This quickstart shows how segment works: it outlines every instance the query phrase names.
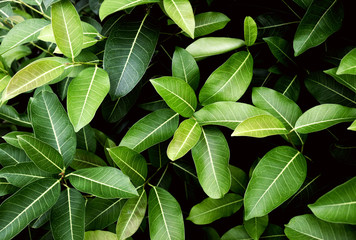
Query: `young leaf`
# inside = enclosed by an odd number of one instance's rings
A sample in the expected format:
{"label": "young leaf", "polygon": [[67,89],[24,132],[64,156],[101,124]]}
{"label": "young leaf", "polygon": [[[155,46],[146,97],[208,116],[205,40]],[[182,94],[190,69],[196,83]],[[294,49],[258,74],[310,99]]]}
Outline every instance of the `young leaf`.
{"label": "young leaf", "polygon": [[338,75],[337,72],[337,68],[331,68],[333,69],[326,70],[323,72],[331,76],[337,81],[350,89],[354,92],[356,93],[356,77],[355,75],[347,74]]}
{"label": "young leaf", "polygon": [[356,120],[356,108],[351,108],[336,104],[323,104],[314,107],[308,110],[299,117],[295,125],[294,130],[300,133],[308,133],[320,131],[327,128],[339,123],[346,122],[350,122]]}
{"label": "young leaf", "polygon": [[336,74],[338,75],[345,74],[349,74],[356,75],[356,48],[353,49],[343,57],[337,70]]}
{"label": "young leaf", "polygon": [[93,68],[87,68],[80,73],[77,77],[73,79],[69,85],[68,89],[67,98],[67,102],[68,116],[74,127],[74,130],[77,132],[82,128],[88,124],[93,119],[96,112],[102,102],[109,91],[110,87],[110,83],[108,75],[104,70],[96,66]]}
{"label": "young leaf", "polygon": [[178,126],[179,117],[177,113],[174,112],[170,109],[161,109],[156,111],[149,114],[134,124],[128,131],[122,139],[119,146],[125,146],[134,150],[138,152],[141,152],[152,146],[156,144],[164,141],[170,138],[174,133]]}
{"label": "young leaf", "polygon": [[51,9],[52,21],[52,27],[57,46],[63,54],[74,61],[74,57],[76,57],[81,52],[83,45],[83,31],[82,26],[79,15],[75,8],[69,0],[63,0],[52,5]]}
{"label": "young leaf", "polygon": [[22,162],[30,162],[30,159],[28,158],[23,150],[13,146],[7,143],[3,143],[1,144],[0,145],[0,163],[3,167],[8,166],[15,165]]}
{"label": "young leaf", "polygon": [[260,237],[265,230],[268,224],[268,219],[269,221],[268,215],[265,216],[253,218],[249,220],[244,220],[244,222],[243,223],[247,233],[255,240],[261,239],[260,238]]}
{"label": "young leaf", "polygon": [[142,221],[145,216],[147,205],[147,195],[144,189],[141,194],[137,197],[127,200],[123,207],[117,222],[116,229],[117,238],[120,240],[124,240],[128,238],[134,234],[139,228]]}
{"label": "young leaf", "polygon": [[169,17],[185,32],[194,40],[195,20],[193,10],[189,0],[163,0],[163,5],[166,12]]}
{"label": "young leaf", "polygon": [[27,185],[19,190],[9,198],[4,201],[0,207],[0,239],[10,239],[17,235],[21,231],[34,219],[49,210],[56,202],[60,194],[60,185],[59,180],[51,179],[43,179]]}
{"label": "young leaf", "polygon": [[199,141],[201,133],[201,128],[197,122],[193,119],[187,119],[180,124],[178,128],[174,134],[174,136],[167,149],[167,156],[172,160],[176,160],[182,157]]}
{"label": "young leaf", "polygon": [[245,51],[241,51],[234,54],[222,65],[212,73],[206,81],[199,93],[199,100],[203,106],[205,105],[220,101],[238,101],[245,92],[250,84],[252,77],[253,60],[251,54]]}
{"label": "young leaf", "polygon": [[51,229],[54,240],[61,239],[84,239],[85,224],[84,226],[85,206],[85,201],[81,193],[76,190],[72,188],[67,188],[62,191],[59,198],[57,202],[53,207],[51,211],[50,220]]}
{"label": "young leaf", "polygon": [[247,186],[249,180],[248,177],[244,171],[232,165],[229,165],[229,167],[231,174],[231,186],[230,190],[235,193],[239,194],[242,196],[243,196]]}
{"label": "young leaf", "polygon": [[240,195],[232,193],[228,193],[223,198],[219,199],[206,198],[200,203],[194,206],[190,211],[189,215],[187,219],[198,225],[202,225],[211,223],[221,218],[230,216],[236,212],[241,208],[243,203],[243,199]]}
{"label": "young leaf", "polygon": [[184,225],[182,213],[180,206],[176,199],[167,191],[159,187],[153,187],[150,191],[149,195],[148,204],[148,217],[149,223],[150,239],[155,240],[162,239],[166,239],[177,240],[185,238],[184,229]]}
{"label": "young leaf", "polygon": [[168,106],[178,113],[184,117],[190,117],[194,112],[196,108],[197,104],[197,100],[193,89],[183,80],[179,78],[171,77],[160,77],[162,78],[152,79],[150,81],[160,96],[164,99]]}
{"label": "young leaf", "polygon": [[71,173],[67,175],[71,183],[74,187],[80,191],[92,194],[99,197],[108,199],[113,198],[130,198],[134,197],[138,195],[136,190],[130,181],[130,179],[119,170],[115,168],[111,167],[95,167],[93,168],[87,168],[78,170]]}
{"label": "young leaf", "polygon": [[257,38],[257,27],[256,23],[251,16],[246,16],[244,22],[244,39],[247,47],[248,46],[252,46],[255,42]]}
{"label": "young leaf", "polygon": [[240,124],[237,127],[232,134],[232,136],[247,136],[261,138],[273,135],[287,134],[288,132],[286,128],[284,127],[283,123],[273,116],[269,115],[259,115],[245,120]]}
{"label": "young leaf", "polygon": [[304,181],[306,176],[306,161],[302,154],[293,148],[286,146],[279,146],[268,152],[260,161],[254,170],[250,181],[246,190],[244,199],[245,215],[245,220],[248,220],[254,217],[260,217],[266,215],[285,201],[295,193],[300,187]]}
{"label": "young leaf", "polygon": [[46,143],[42,141],[31,136],[22,135],[18,136],[19,143],[21,147],[26,153],[29,158],[36,164],[36,166],[45,171],[52,173],[60,173],[64,171],[64,164],[62,156],[60,155],[58,151]]}
{"label": "young leaf", "polygon": [[350,224],[355,225],[356,223],[356,176],[348,181],[336,187],[321,197],[313,204],[307,205],[318,218],[328,222]]}
{"label": "young leaf", "polygon": [[296,57],[311,48],[319,45],[324,42],[327,38],[335,32],[341,27],[344,14],[343,7],[341,2],[336,0],[315,0],[309,7],[298,27],[294,37],[293,46]]}
{"label": "young leaf", "polygon": [[211,198],[216,199],[221,198],[229,191],[231,184],[231,175],[229,169],[229,161],[230,153],[228,144],[224,136],[220,130],[216,128],[208,128],[202,128],[202,133],[199,141],[192,149],[192,154],[196,169],[199,181],[205,193]]}
{"label": "young leaf", "polygon": [[356,131],[356,119],[348,128],[348,130]]}
{"label": "young leaf", "polygon": [[276,59],[284,65],[287,66],[293,65],[291,66],[296,66],[296,64],[294,60],[293,59],[293,51],[292,47],[289,42],[282,38],[280,37],[275,36],[271,37],[267,37],[262,39],[267,43],[270,50]]}
{"label": "young leaf", "polygon": [[70,167],[76,170],[82,169],[85,168],[99,167],[103,166],[107,166],[106,162],[101,158],[95,154],[91,152],[86,151],[81,149],[77,149],[73,160],[70,165]]}
{"label": "young leaf", "polygon": [[5,105],[1,105],[0,108],[0,119],[2,119],[19,126],[31,128],[31,123],[29,120],[27,115],[22,115],[17,112],[16,109],[11,106]]}
{"label": "young leaf", "polygon": [[206,13],[201,13],[195,16],[195,26],[194,37],[196,38],[202,36],[207,35],[218,30],[223,29],[230,20],[225,14],[218,12],[204,12]]}

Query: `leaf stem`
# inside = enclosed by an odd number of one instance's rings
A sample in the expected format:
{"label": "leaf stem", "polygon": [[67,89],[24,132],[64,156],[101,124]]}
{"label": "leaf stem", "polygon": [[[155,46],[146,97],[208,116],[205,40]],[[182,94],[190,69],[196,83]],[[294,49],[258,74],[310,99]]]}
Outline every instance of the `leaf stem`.
{"label": "leaf stem", "polygon": [[46,53],[52,56],[56,56],[54,54],[47,50],[38,45],[33,42],[30,42],[30,44],[41,50]]}

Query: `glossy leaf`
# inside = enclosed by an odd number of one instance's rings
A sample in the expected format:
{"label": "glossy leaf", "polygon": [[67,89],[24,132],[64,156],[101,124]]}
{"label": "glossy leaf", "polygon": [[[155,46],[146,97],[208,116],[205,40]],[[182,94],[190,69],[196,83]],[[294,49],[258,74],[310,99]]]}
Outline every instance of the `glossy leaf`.
{"label": "glossy leaf", "polygon": [[336,74],[340,75],[343,74],[349,74],[356,75],[356,48],[353,49],[343,57],[337,70]]}
{"label": "glossy leaf", "polygon": [[85,168],[99,167],[103,166],[107,166],[106,162],[101,158],[95,154],[91,152],[86,151],[81,149],[77,149],[73,160],[70,165],[70,167],[76,170],[82,169]]}
{"label": "glossy leaf", "polygon": [[222,65],[212,73],[206,81],[199,93],[199,100],[203,106],[205,105],[220,101],[238,101],[245,92],[250,84],[252,77],[253,60],[251,54],[245,51],[241,51],[234,54]]}
{"label": "glossy leaf", "polygon": [[296,64],[294,60],[293,59],[293,51],[292,47],[289,42],[282,38],[275,36],[271,37],[267,37],[262,39],[267,43],[270,50],[276,59],[284,65],[289,66],[289,65],[296,66]]}
{"label": "glossy leaf", "polygon": [[356,119],[348,128],[348,130],[356,131]]}
{"label": "glossy leaf", "polygon": [[202,128],[202,133],[200,138],[198,142],[192,149],[192,154],[196,169],[199,181],[205,193],[211,198],[216,199],[221,198],[229,191],[231,184],[231,175],[229,169],[229,161],[230,153],[228,144],[223,134],[219,129],[215,128]]}
{"label": "glossy leaf", "polygon": [[248,220],[254,217],[261,217],[267,214],[284,202],[298,190],[304,181],[306,176],[306,161],[302,154],[293,148],[286,146],[279,146],[268,152],[260,161],[254,170],[250,181],[246,190],[244,199],[245,215],[245,220]]}
{"label": "glossy leaf", "polygon": [[356,77],[355,75],[347,74],[338,75],[337,72],[337,68],[331,68],[333,69],[326,70],[323,72],[331,76],[337,81],[350,89],[354,92],[356,93]]}
{"label": "glossy leaf", "polygon": [[268,215],[265,216],[253,218],[249,220],[243,222],[246,231],[254,240],[258,240],[265,230],[268,224]]}
{"label": "glossy leaf", "polygon": [[249,180],[247,174],[242,170],[232,165],[229,165],[229,167],[231,174],[231,186],[230,190],[235,193],[239,194],[242,196],[243,196],[247,186]]}
{"label": "glossy leaf", "polygon": [[194,37],[196,38],[202,36],[207,35],[218,30],[223,29],[230,20],[226,15],[220,12],[205,12],[203,13],[197,14],[195,17],[195,26]]}
{"label": "glossy leaf", "polygon": [[251,16],[246,16],[244,22],[244,39],[247,47],[248,46],[252,46],[255,42],[257,38],[257,27],[256,23]]}
{"label": "glossy leaf", "polygon": [[6,105],[1,105],[0,108],[0,119],[2,119],[19,126],[31,128],[31,123],[29,120],[27,115],[23,115],[18,113],[14,107]]}
{"label": "glossy leaf", "polygon": [[30,159],[28,158],[23,150],[13,146],[7,143],[3,143],[1,144],[0,145],[0,163],[3,167],[8,166],[15,165],[22,162],[30,162]]}

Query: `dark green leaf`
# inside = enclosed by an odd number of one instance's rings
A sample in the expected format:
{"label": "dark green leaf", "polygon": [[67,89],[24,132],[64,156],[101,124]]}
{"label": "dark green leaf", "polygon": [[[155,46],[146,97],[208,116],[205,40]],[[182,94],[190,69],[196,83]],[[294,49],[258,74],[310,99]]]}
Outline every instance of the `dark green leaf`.
{"label": "dark green leaf", "polygon": [[23,150],[15,147],[11,145],[6,143],[2,143],[1,145],[0,143],[0,164],[5,167],[6,166],[16,165],[17,164],[23,162],[30,162],[30,159],[28,158]]}
{"label": "dark green leaf", "polygon": [[80,131],[76,133],[77,139],[77,148],[78,148],[95,153],[96,149],[96,144],[95,133],[93,129],[94,128],[91,128],[89,124],[88,124],[80,130]]}
{"label": "dark green leaf", "polygon": [[195,26],[194,37],[196,38],[202,36],[207,35],[218,30],[223,29],[230,20],[226,15],[220,12],[204,12],[206,13],[201,13],[196,15],[195,18]]}
{"label": "dark green leaf", "polygon": [[343,57],[337,70],[337,73],[335,73],[339,75],[342,74],[350,74],[355,75],[356,73],[356,48],[355,48],[352,50],[347,54]]}
{"label": "dark green leaf", "polygon": [[77,170],[85,168],[90,168],[94,167],[107,166],[106,162],[103,159],[91,152],[86,151],[81,149],[77,149],[73,160],[70,165],[73,169]]}
{"label": "dark green leaf", "polygon": [[268,215],[265,216],[252,218],[252,219],[246,221],[245,219],[243,223],[246,231],[254,240],[256,240],[260,239],[260,237],[265,230],[268,224],[268,219],[269,221]]}
{"label": "dark green leaf", "polygon": [[347,74],[338,75],[336,74],[337,68],[331,68],[333,69],[326,70],[323,72],[331,76],[337,81],[350,89],[354,92],[356,93],[356,77],[355,75]]}

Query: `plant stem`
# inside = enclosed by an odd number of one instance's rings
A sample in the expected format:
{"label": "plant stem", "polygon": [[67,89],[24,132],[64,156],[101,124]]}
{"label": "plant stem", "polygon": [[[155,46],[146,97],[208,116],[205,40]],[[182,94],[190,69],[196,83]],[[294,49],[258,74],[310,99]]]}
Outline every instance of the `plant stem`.
{"label": "plant stem", "polygon": [[54,54],[47,50],[38,45],[33,42],[30,42],[31,44],[44,52],[52,56],[56,56]]}

